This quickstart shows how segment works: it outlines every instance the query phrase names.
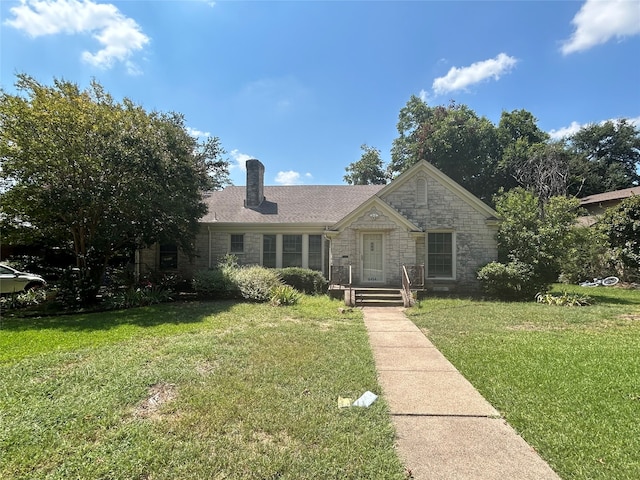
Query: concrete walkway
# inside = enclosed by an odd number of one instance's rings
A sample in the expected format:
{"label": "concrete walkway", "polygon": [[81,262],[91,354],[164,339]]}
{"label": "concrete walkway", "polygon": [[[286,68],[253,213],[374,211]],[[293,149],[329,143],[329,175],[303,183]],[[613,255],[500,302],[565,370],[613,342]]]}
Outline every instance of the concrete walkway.
{"label": "concrete walkway", "polygon": [[397,436],[397,448],[407,470],[415,480],[430,479],[517,480],[559,480],[559,478],[539,456],[507,423],[499,414],[433,345],[404,314],[401,308],[363,307],[363,313],[384,397],[389,405]]}

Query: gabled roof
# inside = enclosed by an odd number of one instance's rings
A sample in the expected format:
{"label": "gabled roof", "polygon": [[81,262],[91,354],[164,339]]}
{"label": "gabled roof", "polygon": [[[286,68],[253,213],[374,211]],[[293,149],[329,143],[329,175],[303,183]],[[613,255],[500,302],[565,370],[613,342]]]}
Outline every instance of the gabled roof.
{"label": "gabled roof", "polygon": [[434,179],[446,188],[453,192],[470,206],[480,213],[484,215],[489,219],[498,217],[497,212],[459,184],[430,163],[424,160],[421,160],[405,171],[384,187],[378,194],[379,197],[383,198],[388,194],[401,187],[410,178],[420,171],[422,171],[428,176]]}
{"label": "gabled roof", "polygon": [[411,222],[391,206],[382,200],[377,195],[367,200],[366,201],[343,218],[336,224],[332,226],[332,230],[338,231],[341,230],[348,225],[354,220],[369,210],[373,209],[380,210],[383,214],[396,220],[397,223],[404,226],[408,231],[421,231],[421,228]]}
{"label": "gabled roof", "polygon": [[222,190],[207,193],[204,199],[208,207],[208,213],[199,220],[204,223],[261,224],[305,224],[332,225],[347,215],[382,189],[383,185],[328,185],[322,186],[299,185],[295,186],[264,186],[265,201],[258,209],[244,208],[246,190],[244,186],[229,186]]}
{"label": "gabled roof", "polygon": [[580,199],[580,205],[588,205],[612,201],[618,200],[622,200],[629,197],[633,195],[640,195],[640,186],[638,186],[629,188],[587,196]]}

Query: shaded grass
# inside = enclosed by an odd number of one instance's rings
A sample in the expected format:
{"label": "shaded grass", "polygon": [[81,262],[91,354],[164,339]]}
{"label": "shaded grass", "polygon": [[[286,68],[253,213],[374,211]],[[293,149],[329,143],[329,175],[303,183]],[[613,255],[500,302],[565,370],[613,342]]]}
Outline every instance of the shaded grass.
{"label": "shaded grass", "polygon": [[595,297],[597,304],[587,307],[565,307],[528,303],[506,303],[456,299],[428,299],[408,314],[445,355],[504,416],[515,429],[544,457],[563,479],[640,479],[640,425],[637,421],[640,415],[640,291],[611,288],[586,289],[579,287],[558,287],[554,289],[585,294]]}
{"label": "shaded grass", "polygon": [[324,298],[305,297],[297,307],[284,307],[216,302],[155,306],[128,312],[133,315],[110,314],[30,321],[36,323],[1,329],[0,336],[12,335],[12,341],[53,339],[31,353],[18,347],[0,363],[0,478],[256,478],[403,478],[402,467],[393,449],[394,435],[383,399],[366,409],[337,409],[337,396],[358,396],[366,390],[379,391],[367,336],[359,312],[338,314],[338,303]]}

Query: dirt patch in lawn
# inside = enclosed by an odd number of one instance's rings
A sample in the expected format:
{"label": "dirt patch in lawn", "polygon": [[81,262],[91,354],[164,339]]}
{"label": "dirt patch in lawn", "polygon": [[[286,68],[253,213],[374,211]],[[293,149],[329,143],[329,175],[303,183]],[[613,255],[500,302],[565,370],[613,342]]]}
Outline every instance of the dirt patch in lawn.
{"label": "dirt patch in lawn", "polygon": [[166,383],[158,383],[149,387],[148,395],[136,408],[134,412],[134,417],[154,420],[158,420],[162,418],[162,415],[160,411],[162,406],[176,398],[177,394],[176,384]]}

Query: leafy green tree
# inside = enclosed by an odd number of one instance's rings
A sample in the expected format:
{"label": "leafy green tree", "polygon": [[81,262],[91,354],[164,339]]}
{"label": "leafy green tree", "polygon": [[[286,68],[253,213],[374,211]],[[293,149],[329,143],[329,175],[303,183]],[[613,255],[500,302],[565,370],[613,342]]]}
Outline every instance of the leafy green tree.
{"label": "leafy green tree", "polygon": [[452,103],[448,106],[429,107],[419,98],[412,96],[408,103],[400,112],[397,127],[400,136],[394,140],[391,153],[391,162],[388,168],[392,175],[399,174],[421,160],[427,160],[454,180],[485,201],[490,201],[502,182],[496,175],[499,156],[499,144],[495,126],[486,117],[478,117],[469,107]]}
{"label": "leafy green tree", "polygon": [[383,166],[383,162],[380,156],[380,151],[363,143],[360,148],[363,152],[360,160],[349,165],[346,169],[347,173],[344,177],[345,182],[354,185],[383,185],[387,183],[387,178]]}
{"label": "leafy green tree", "polygon": [[515,110],[511,112],[503,111],[497,129],[497,133],[501,151],[498,170],[503,175],[503,189],[508,190],[517,186],[529,188],[528,181],[524,181],[523,174],[523,166],[531,163],[532,151],[533,147],[545,144],[550,137],[537,126],[537,119],[529,112],[525,110]]}
{"label": "leafy green tree", "polygon": [[640,184],[640,129],[624,119],[614,121],[608,121],[601,124],[591,124],[582,128],[569,139],[580,161],[573,164],[572,171],[575,178],[574,182],[575,186],[570,193],[582,197],[590,195],[627,188]]}
{"label": "leafy green tree", "polygon": [[614,207],[607,209],[598,222],[598,228],[608,239],[614,259],[621,268],[623,278],[630,281],[640,281],[640,195],[633,195]]}
{"label": "leafy green tree", "polygon": [[128,99],[118,103],[95,81],[85,90],[70,82],[55,79],[53,87],[43,85],[24,73],[16,78],[17,95],[0,91],[0,157],[3,161],[1,174],[5,188],[0,194],[0,219],[9,232],[22,240],[57,245],[69,245],[75,255],[81,279],[87,286],[82,301],[90,301],[94,298],[108,260],[124,249],[151,245],[157,241],[172,241],[187,253],[194,253],[193,239],[198,228],[198,220],[206,211],[201,191],[220,187],[228,182],[228,163],[220,158],[224,153],[217,137],[201,144],[187,133],[182,115],[148,112]]}
{"label": "leafy green tree", "polygon": [[559,196],[553,197],[543,204],[533,192],[518,187],[498,196],[496,200],[496,209],[501,219],[498,235],[499,257],[500,263],[493,263],[480,271],[479,276],[480,280],[493,279],[507,279],[510,284],[514,283],[516,278],[531,285],[509,285],[510,296],[519,293],[530,295],[532,285],[538,291],[543,291],[553,282],[557,280],[561,270],[562,260],[571,240],[571,232],[576,220],[579,203],[577,199]]}
{"label": "leafy green tree", "polygon": [[523,109],[510,112],[502,111],[501,118],[498,127],[498,136],[501,144],[505,150],[511,145],[519,140],[524,141],[529,145],[540,143],[544,143],[549,140],[549,135],[538,127],[537,122],[537,118],[531,113]]}
{"label": "leafy green tree", "polygon": [[576,225],[571,231],[568,247],[562,256],[560,280],[564,282],[571,283],[577,283],[590,280],[594,278],[603,278],[609,275],[611,271],[612,265],[610,265],[609,244],[606,236],[600,229],[587,226]]}

